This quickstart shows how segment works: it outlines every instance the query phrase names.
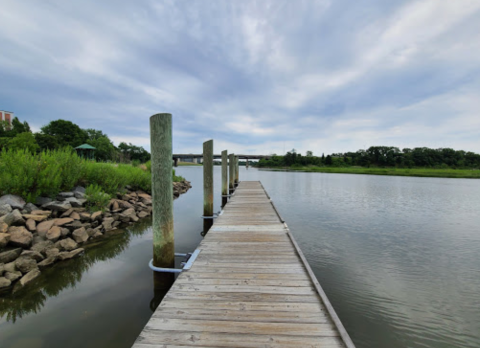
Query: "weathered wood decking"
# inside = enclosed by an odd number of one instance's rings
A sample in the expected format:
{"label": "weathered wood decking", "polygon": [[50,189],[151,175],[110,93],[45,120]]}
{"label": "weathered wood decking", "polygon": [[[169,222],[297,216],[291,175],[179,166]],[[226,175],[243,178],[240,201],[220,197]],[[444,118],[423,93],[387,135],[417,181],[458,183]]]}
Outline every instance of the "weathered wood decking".
{"label": "weathered wood decking", "polygon": [[290,232],[279,216],[260,182],[241,182],[233,197],[198,248],[200,253],[190,270],[182,273],[171,288],[134,344],[133,348],[227,347],[354,347]]}

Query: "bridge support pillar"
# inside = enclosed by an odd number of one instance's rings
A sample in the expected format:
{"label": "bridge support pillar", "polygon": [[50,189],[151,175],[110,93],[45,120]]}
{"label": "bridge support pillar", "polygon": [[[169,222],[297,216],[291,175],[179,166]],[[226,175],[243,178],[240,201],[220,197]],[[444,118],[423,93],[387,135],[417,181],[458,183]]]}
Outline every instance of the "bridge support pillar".
{"label": "bridge support pillar", "polygon": [[178,167],[179,158],[174,158],[174,167]]}

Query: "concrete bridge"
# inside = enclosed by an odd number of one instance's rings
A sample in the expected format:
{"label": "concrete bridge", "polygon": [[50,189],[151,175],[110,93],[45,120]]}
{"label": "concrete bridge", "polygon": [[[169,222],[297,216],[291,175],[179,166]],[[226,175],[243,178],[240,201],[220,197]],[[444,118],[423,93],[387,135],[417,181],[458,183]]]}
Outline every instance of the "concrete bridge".
{"label": "concrete bridge", "polygon": [[[195,163],[201,163],[203,159],[204,155],[202,154],[173,154],[172,157],[174,161],[174,165],[177,166],[178,162],[184,160],[188,159],[192,159],[194,164]],[[257,160],[265,158],[265,159],[269,159],[271,157],[268,155],[250,155],[234,154],[237,158],[246,160],[248,166],[248,161],[251,160]],[[223,155],[219,154],[214,154],[213,157],[215,159],[221,159]]]}

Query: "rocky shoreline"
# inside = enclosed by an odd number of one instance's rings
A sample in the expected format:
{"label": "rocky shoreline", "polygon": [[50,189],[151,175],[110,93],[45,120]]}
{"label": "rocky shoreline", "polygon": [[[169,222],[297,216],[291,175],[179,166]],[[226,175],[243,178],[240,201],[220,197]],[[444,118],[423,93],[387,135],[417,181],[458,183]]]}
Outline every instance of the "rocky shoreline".
{"label": "rocky shoreline", "polygon": [[[80,256],[85,252],[82,246],[92,240],[105,237],[107,232],[115,230],[123,224],[131,224],[152,214],[152,199],[150,195],[142,191],[133,191],[127,186],[124,193],[117,193],[117,197],[110,200],[105,211],[98,211],[90,214],[84,206],[86,202],[84,187],[77,187],[70,192],[62,192],[58,194],[55,201],[49,198],[39,197],[35,204],[27,203],[19,196],[7,195],[0,197],[0,295],[10,290],[17,291],[21,289],[40,275],[41,270],[52,265],[57,262]],[[191,187],[190,182],[186,181],[174,182],[173,188],[174,198],[185,192]]]}

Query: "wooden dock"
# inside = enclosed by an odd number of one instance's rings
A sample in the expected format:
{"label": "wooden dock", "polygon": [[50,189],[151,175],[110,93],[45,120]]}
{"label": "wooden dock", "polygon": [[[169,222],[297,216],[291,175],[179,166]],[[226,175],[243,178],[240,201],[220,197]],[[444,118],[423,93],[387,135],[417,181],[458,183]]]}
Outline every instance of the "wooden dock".
{"label": "wooden dock", "polygon": [[190,269],[181,273],[135,342],[133,348],[238,347],[340,347],[355,348],[285,223],[281,218],[260,182],[243,182],[239,184],[234,195],[199,246],[200,253]]}

